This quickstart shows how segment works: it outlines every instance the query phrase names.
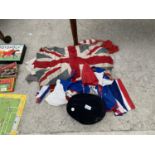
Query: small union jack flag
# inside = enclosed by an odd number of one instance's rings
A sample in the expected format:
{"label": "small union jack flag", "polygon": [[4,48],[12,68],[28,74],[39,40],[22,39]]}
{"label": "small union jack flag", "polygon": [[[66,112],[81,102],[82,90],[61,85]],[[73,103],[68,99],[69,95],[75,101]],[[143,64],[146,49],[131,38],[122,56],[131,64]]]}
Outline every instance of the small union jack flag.
{"label": "small union jack flag", "polygon": [[112,68],[113,66],[113,60],[110,54],[112,54],[118,51],[118,47],[115,45],[110,41],[106,41],[90,39],[91,40],[85,40],[79,43],[79,45],[75,46],[70,46],[63,48],[56,47],[50,48],[41,48],[39,52],[37,52],[37,56],[35,62],[34,60],[33,65],[36,75],[39,80],[40,86],[42,86],[46,85],[50,83],[51,84],[55,83],[56,79],[65,79],[69,77],[73,74],[75,75],[73,79],[75,81],[80,79],[81,77],[81,71],[84,64],[88,64],[91,68],[93,66],[105,68]]}

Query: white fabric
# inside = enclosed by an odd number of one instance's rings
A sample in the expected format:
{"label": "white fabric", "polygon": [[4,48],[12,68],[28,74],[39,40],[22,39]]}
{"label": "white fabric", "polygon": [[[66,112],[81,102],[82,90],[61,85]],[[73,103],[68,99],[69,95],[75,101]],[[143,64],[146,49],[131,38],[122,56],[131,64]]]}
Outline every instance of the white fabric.
{"label": "white fabric", "polygon": [[33,75],[35,75],[35,72],[33,62],[37,59],[33,58],[35,59],[31,59],[31,60],[26,62],[25,65],[26,65],[26,69]]}
{"label": "white fabric", "polygon": [[103,78],[102,87],[103,85],[103,87],[107,85],[111,85],[113,82],[113,80],[111,80]]}
{"label": "white fabric", "polygon": [[98,80],[98,84],[102,86],[103,80],[104,72],[98,73],[99,72],[94,72]]}
{"label": "white fabric", "polygon": [[95,72],[94,72],[98,80],[98,84],[104,87],[104,86],[109,85],[111,85],[113,82],[113,80],[111,80],[103,78],[104,74],[104,72],[99,73]]}
{"label": "white fabric", "polygon": [[77,93],[76,91],[67,90],[66,92],[66,96],[70,98],[74,95],[78,94]]}
{"label": "white fabric", "polygon": [[36,98],[40,98],[45,92],[48,88],[49,90],[49,85],[46,85],[45,87],[44,85],[38,93],[36,97]]}
{"label": "white fabric", "polygon": [[68,101],[67,101],[66,97],[65,92],[61,83],[60,84],[60,80],[57,80],[56,85],[54,91],[49,94],[46,98],[45,101],[49,104],[55,106],[61,106],[59,105],[67,104]]}
{"label": "white fabric", "polygon": [[96,86],[89,86],[90,90],[89,94],[90,93],[91,94],[98,95],[98,90],[94,87]]}

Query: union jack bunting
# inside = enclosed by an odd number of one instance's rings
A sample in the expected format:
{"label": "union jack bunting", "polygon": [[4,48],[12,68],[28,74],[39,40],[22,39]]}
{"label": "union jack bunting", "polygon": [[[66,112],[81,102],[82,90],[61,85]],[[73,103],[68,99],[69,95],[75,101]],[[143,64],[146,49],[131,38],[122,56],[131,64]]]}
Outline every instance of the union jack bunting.
{"label": "union jack bunting", "polygon": [[61,79],[66,79],[72,75],[73,74],[75,75],[73,79],[73,81],[79,80],[81,77],[81,72],[83,65],[87,63],[90,67],[94,66],[99,67],[111,69],[113,66],[113,60],[111,56],[110,55],[118,51],[118,46],[114,45],[111,41],[105,41],[99,40],[92,39],[88,40],[85,40],[79,43],[79,45],[75,46],[70,46],[63,48],[56,47],[48,48],[41,48],[39,52],[37,52],[37,55],[35,60],[33,63],[33,68],[41,86],[43,86],[49,84],[55,84],[55,83],[58,78]]}

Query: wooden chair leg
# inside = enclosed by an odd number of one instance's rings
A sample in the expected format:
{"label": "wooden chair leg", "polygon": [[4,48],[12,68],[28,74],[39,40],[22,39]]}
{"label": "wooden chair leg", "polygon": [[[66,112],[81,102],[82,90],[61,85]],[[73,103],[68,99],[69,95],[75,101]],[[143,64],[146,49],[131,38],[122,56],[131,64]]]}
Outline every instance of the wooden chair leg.
{"label": "wooden chair leg", "polygon": [[12,40],[13,39],[9,36],[4,36],[4,35],[0,30],[0,39],[6,43],[10,43]]}
{"label": "wooden chair leg", "polygon": [[70,19],[70,24],[73,38],[74,44],[74,45],[78,45],[78,39],[77,28],[77,24],[76,19]]}

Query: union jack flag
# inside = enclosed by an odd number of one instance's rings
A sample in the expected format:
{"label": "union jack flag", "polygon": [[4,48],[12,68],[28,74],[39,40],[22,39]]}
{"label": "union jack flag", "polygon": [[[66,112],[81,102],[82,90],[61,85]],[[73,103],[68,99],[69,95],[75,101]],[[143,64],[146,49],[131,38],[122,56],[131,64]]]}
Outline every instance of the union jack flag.
{"label": "union jack flag", "polygon": [[43,86],[49,84],[54,84],[57,79],[65,79],[69,77],[73,74],[75,75],[73,79],[73,81],[79,80],[81,77],[81,72],[83,65],[87,63],[91,67],[93,66],[105,68],[112,68],[113,66],[113,58],[109,55],[118,51],[118,47],[115,45],[110,41],[106,41],[90,39],[91,40],[85,40],[79,43],[79,45],[75,46],[70,46],[63,48],[56,47],[48,48],[41,48],[39,52],[37,52],[37,56],[35,62],[34,60],[33,65],[36,75],[39,80],[40,86]]}

